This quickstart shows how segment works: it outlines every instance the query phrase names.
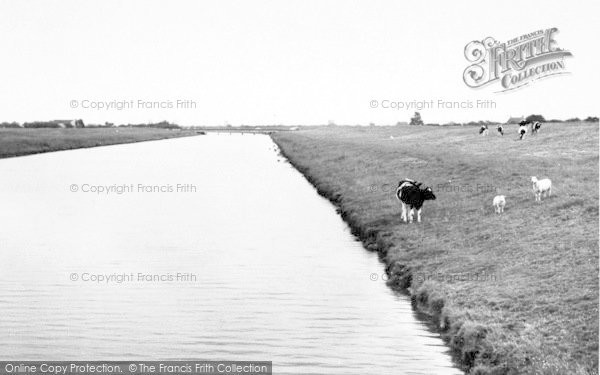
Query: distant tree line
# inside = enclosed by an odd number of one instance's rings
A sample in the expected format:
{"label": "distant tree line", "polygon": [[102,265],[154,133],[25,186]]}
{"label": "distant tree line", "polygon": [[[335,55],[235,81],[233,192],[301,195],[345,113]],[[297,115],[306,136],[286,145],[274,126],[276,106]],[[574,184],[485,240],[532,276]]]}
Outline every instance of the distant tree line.
{"label": "distant tree line", "polygon": [[135,124],[119,125],[119,127],[134,127],[136,128],[141,127],[151,128],[172,129],[181,129],[180,125],[170,123],[167,121],[160,121],[162,122],[154,123],[145,123]]}
{"label": "distant tree line", "polygon": [[4,122],[0,123],[0,128],[81,128],[85,127],[83,120],[79,119],[75,120],[60,120],[42,121],[26,122],[22,124],[15,122]]}
{"label": "distant tree line", "polygon": [[525,120],[531,122],[536,122],[534,121],[543,122],[559,122],[557,123],[566,122],[598,122],[600,118],[596,117],[590,116],[582,120],[578,117],[566,119],[566,120],[553,119],[547,120],[541,115],[537,115],[533,114],[528,116],[527,116]]}
{"label": "distant tree line", "polygon": [[[599,121],[598,117],[590,116],[582,120],[576,117],[563,120],[554,119],[546,120],[543,115],[536,114],[532,114],[524,118],[523,117],[517,118],[510,118],[508,122],[488,121],[489,120],[472,121],[464,123],[450,122],[442,124],[434,123],[425,123],[422,118],[420,112],[415,112],[414,116],[411,117],[409,125],[442,126],[481,126],[486,125],[488,126],[509,123],[517,123],[522,120],[533,122],[537,121],[542,122],[554,122],[558,123],[577,122],[597,122]],[[398,122],[397,125],[399,126],[408,124],[405,122]]]}
{"label": "distant tree line", "polygon": [[[114,123],[107,122],[103,125],[99,124],[93,124],[85,125],[82,119],[76,120],[60,120],[42,121],[26,122],[22,124],[15,122],[0,122],[0,128],[82,128],[86,127],[93,128],[106,128],[115,127]],[[170,123],[167,121],[160,121],[162,122],[154,123],[126,124],[118,125],[120,127],[142,127],[166,129],[182,129],[179,125]]]}
{"label": "distant tree line", "polygon": [[16,122],[1,122],[0,124],[0,128],[20,128],[22,127],[21,124],[20,124]]}
{"label": "distant tree line", "polygon": [[22,127],[27,128],[81,128],[85,127],[84,121],[80,119],[74,120],[61,120],[41,121],[27,122],[22,124]]}

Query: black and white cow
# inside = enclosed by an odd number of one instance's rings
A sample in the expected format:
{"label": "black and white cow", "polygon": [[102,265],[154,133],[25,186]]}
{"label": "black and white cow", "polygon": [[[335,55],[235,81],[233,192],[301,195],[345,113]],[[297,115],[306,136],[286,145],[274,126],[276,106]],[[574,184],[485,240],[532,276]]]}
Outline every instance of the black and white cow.
{"label": "black and white cow", "polygon": [[488,134],[488,127],[487,125],[483,125],[480,127],[479,134],[483,136],[487,136]]}
{"label": "black and white cow", "polygon": [[401,218],[407,223],[407,206],[410,207],[410,214],[408,215],[408,219],[412,224],[413,220],[414,209],[417,209],[417,222],[421,222],[421,212],[423,204],[425,200],[435,200],[436,198],[430,187],[421,188],[422,183],[409,179],[402,179],[399,183],[396,193],[396,197],[400,200],[402,207],[402,214]]}
{"label": "black and white cow", "polygon": [[532,123],[532,135],[535,134],[537,134],[541,128],[542,123],[535,121],[537,122]]}
{"label": "black and white cow", "polygon": [[524,121],[524,120],[519,123],[519,128],[518,132],[520,136],[520,138],[518,139],[522,140],[526,134],[527,132],[527,124],[531,123],[528,121]]}
{"label": "black and white cow", "polygon": [[497,127],[497,131],[503,136],[504,134],[503,130],[503,126],[502,125],[498,125]]}

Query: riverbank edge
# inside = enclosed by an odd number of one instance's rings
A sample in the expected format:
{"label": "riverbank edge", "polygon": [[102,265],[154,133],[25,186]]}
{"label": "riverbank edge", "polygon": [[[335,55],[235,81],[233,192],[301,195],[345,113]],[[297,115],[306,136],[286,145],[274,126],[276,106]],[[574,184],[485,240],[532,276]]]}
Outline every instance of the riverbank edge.
{"label": "riverbank edge", "polygon": [[387,257],[388,250],[396,245],[388,240],[383,234],[383,228],[364,225],[359,221],[356,213],[342,204],[342,195],[331,190],[314,175],[310,173],[309,168],[303,166],[291,155],[285,149],[285,144],[272,135],[270,137],[277,146],[282,156],[317,190],[318,194],[327,199],[333,204],[343,220],[348,224],[353,235],[361,241],[365,250],[377,252],[380,260],[385,264],[385,271],[388,276],[387,286],[394,290],[408,295],[411,299],[413,307],[420,316],[424,318],[441,337],[452,352],[453,358],[466,374],[475,375],[513,375],[521,373],[515,364],[516,359],[501,357],[493,351],[494,343],[487,340],[488,328],[473,321],[467,320],[452,316],[444,307],[448,305],[447,301],[435,290],[431,289],[425,284],[415,290],[412,286],[413,272],[410,266],[391,260]]}
{"label": "riverbank edge", "polygon": [[93,141],[90,139],[81,139],[82,143],[72,147],[70,146],[56,144],[47,146],[47,148],[41,148],[38,150],[32,150],[14,153],[4,153],[0,151],[0,159],[6,159],[24,156],[34,155],[52,152],[66,151],[73,150],[99,147],[126,144],[145,142],[152,141],[157,141],[167,139],[182,138],[203,135],[195,133],[187,132],[186,133],[170,134],[164,134],[167,136],[156,137],[152,138],[152,137],[136,139],[126,139],[120,140],[116,139],[106,140],[98,139],[100,140],[94,140],[95,144],[85,144],[85,141]]}

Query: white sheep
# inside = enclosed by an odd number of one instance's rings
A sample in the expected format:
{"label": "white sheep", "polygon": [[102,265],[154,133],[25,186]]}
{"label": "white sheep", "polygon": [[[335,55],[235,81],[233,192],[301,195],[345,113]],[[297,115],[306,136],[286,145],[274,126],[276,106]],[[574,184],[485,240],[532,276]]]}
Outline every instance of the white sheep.
{"label": "white sheep", "polygon": [[547,197],[551,195],[551,191],[552,185],[551,180],[547,178],[545,179],[538,180],[537,177],[533,176],[531,178],[533,191],[535,196],[535,200],[537,201],[541,201],[541,197],[545,192]]}
{"label": "white sheep", "polygon": [[493,201],[493,205],[496,213],[502,213],[504,212],[504,208],[506,204],[506,200],[504,195],[498,195],[494,197]]}

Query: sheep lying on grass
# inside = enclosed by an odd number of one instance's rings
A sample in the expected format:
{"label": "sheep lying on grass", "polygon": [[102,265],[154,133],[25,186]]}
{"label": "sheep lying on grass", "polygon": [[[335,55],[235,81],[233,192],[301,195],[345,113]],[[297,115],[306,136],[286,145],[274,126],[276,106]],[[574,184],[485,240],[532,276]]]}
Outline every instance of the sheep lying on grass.
{"label": "sheep lying on grass", "polygon": [[538,180],[537,177],[533,176],[532,175],[531,180],[533,185],[532,186],[535,197],[535,201],[541,201],[541,197],[545,192],[547,197],[551,195],[551,191],[552,185],[551,180],[546,178],[547,179]]}

